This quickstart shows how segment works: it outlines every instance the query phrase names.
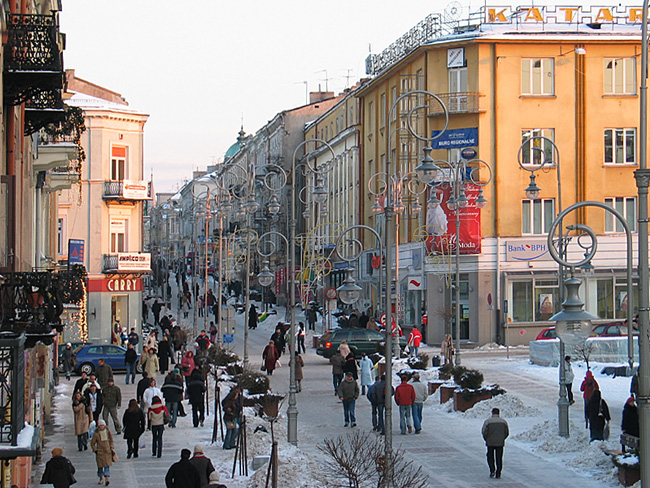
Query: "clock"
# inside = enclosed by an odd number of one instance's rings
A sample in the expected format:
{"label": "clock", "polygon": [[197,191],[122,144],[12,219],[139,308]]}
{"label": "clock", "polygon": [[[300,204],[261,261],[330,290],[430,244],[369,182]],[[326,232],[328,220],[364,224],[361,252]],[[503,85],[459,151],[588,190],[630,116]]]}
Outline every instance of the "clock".
{"label": "clock", "polygon": [[447,50],[447,68],[460,68],[465,66],[465,58],[464,47],[458,48],[451,48]]}

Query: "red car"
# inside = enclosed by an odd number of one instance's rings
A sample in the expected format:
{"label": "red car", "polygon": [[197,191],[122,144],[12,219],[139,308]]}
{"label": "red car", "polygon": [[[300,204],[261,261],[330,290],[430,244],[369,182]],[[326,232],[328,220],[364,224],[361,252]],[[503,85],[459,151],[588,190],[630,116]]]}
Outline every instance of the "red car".
{"label": "red car", "polygon": [[[592,336],[605,337],[627,336],[628,332],[627,325],[623,322],[611,322],[613,323],[602,324],[595,326],[592,331]],[[637,333],[635,330],[633,333]]]}
{"label": "red car", "polygon": [[557,337],[555,329],[555,327],[552,327],[544,329],[538,334],[536,340],[543,340],[556,339]]}

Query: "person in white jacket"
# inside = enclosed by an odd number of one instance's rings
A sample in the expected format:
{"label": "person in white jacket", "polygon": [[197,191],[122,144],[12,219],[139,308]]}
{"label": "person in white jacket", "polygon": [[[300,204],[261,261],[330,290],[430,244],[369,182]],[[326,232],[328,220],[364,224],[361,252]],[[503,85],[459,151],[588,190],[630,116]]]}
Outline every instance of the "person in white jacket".
{"label": "person in white jacket", "polygon": [[419,434],[422,429],[422,419],[423,405],[428,397],[428,386],[420,381],[420,377],[419,373],[413,373],[411,384],[415,391],[415,398],[412,407],[412,414],[415,432],[415,434]]}
{"label": "person in white jacket", "polygon": [[360,381],[362,389],[362,394],[365,395],[367,390],[370,386],[374,384],[373,369],[374,364],[370,358],[364,353],[361,360],[359,364],[360,368]]}
{"label": "person in white jacket", "polygon": [[566,388],[568,400],[570,405],[572,405],[575,403],[572,391],[572,386],[574,379],[574,374],[571,362],[571,358],[568,354],[565,358],[564,368],[565,372],[564,384]]}
{"label": "person in white jacket", "polygon": [[162,391],[156,385],[156,381],[152,378],[150,381],[150,386],[144,391],[143,396],[144,410],[142,411],[148,412],[152,404],[154,396],[158,396],[159,398],[163,398]]}

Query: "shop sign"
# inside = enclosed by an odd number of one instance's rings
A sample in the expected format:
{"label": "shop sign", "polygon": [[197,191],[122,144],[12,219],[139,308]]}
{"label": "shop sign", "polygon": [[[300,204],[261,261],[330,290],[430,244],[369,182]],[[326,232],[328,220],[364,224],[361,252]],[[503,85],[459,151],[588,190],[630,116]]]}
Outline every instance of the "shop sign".
{"label": "shop sign", "polygon": [[[474,146],[478,146],[478,127],[469,128],[447,129],[438,138],[431,141],[431,145],[432,149],[441,149],[462,148]],[[437,137],[440,133],[440,131],[433,130],[432,133],[432,138]]]}
{"label": "shop sign", "polygon": [[555,23],[576,24],[606,23],[613,24],[639,24],[642,20],[642,8],[637,5],[612,7],[606,6],[555,6],[547,5],[542,7],[520,6],[490,7],[486,9],[486,23],[505,24],[515,23],[524,24]]}
{"label": "shop sign", "polygon": [[118,271],[127,272],[134,272],[151,271],[151,253],[118,253],[118,265],[117,267]]}
{"label": "shop sign", "polygon": [[506,261],[531,261],[535,260],[542,261],[548,261],[553,259],[548,251],[546,239],[540,240],[522,240],[520,239],[516,241],[506,241]]}
{"label": "shop sign", "polygon": [[142,279],[130,278],[110,278],[112,279],[96,280],[88,280],[88,292],[126,292],[143,291],[143,286]]}
{"label": "shop sign", "polygon": [[123,180],[123,192],[122,196],[126,199],[139,200],[144,200],[149,199],[149,182],[140,180]]}
{"label": "shop sign", "polygon": [[74,239],[69,239],[68,244],[68,261],[69,265],[74,265],[79,264],[83,265],[84,261],[84,240]]}

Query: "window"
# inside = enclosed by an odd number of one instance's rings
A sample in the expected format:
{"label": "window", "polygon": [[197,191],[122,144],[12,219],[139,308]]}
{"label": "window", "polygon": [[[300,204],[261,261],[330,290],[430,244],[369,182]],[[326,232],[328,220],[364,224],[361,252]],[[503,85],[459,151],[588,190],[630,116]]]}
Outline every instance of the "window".
{"label": "window", "polygon": [[[393,105],[396,102],[397,98],[397,87],[393,86],[391,89],[391,101],[390,99],[391,106],[391,110]],[[395,121],[397,117],[397,106],[393,111],[391,117],[391,121]]]}
{"label": "window", "polygon": [[636,62],[635,58],[615,58],[604,60],[604,93],[609,95],[616,94],[632,95],[636,94],[636,73],[635,75]]}
{"label": "window", "polygon": [[553,159],[553,146],[551,142],[543,139],[531,139],[535,137],[544,137],[554,142],[554,129],[524,129],[522,132],[522,145],[527,141],[529,142],[522,148],[522,163],[526,165],[540,165],[545,163],[554,164]]}
{"label": "window", "polygon": [[[597,304],[597,314],[600,319],[622,319],[627,317],[628,304],[627,293],[627,283],[625,277],[606,277],[596,279],[596,289],[592,290],[588,301],[595,300]],[[633,281],[632,293],[633,292],[635,308],[631,311],[632,315],[638,313],[638,279],[634,278]],[[595,296],[592,294],[595,291]]]}
{"label": "window", "polygon": [[111,181],[121,181],[125,179],[126,171],[126,147],[119,146],[115,146],[111,148]]}
{"label": "window", "polygon": [[57,255],[59,255],[60,256],[64,254],[64,243],[63,245],[64,239],[63,230],[64,222],[63,218],[59,218],[57,222]]}
{"label": "window", "polygon": [[371,136],[374,132],[375,126],[374,128],[375,122],[375,111],[374,102],[370,101],[372,102],[369,102],[369,133]]}
{"label": "window", "polygon": [[513,305],[509,317],[515,322],[523,322],[546,321],[561,309],[561,303],[559,297],[559,289],[557,279],[551,278],[533,278],[525,280],[512,281],[509,296],[509,302]]}
{"label": "window", "polygon": [[521,65],[522,69],[521,90],[522,95],[554,95],[554,60],[551,58],[537,58],[535,59],[522,59]]}
{"label": "window", "polygon": [[110,226],[111,237],[110,246],[110,253],[114,253],[125,252],[126,245],[125,240],[126,230],[127,226],[125,220],[110,219]]}
{"label": "window", "polygon": [[537,235],[547,234],[550,229],[555,216],[554,205],[554,199],[538,199],[533,201],[527,200],[522,200],[522,234]]}
{"label": "window", "polygon": [[635,158],[636,140],[636,128],[617,128],[615,129],[606,129],[604,132],[604,160],[605,164],[636,164]]}
{"label": "window", "polygon": [[[449,101],[449,105],[448,109],[453,112],[463,111],[467,110],[467,99],[466,92],[468,91],[467,68],[457,68],[453,69],[449,69],[449,90],[450,94]],[[455,93],[460,94],[457,96],[451,96]]]}
{"label": "window", "polygon": [[383,93],[381,95],[381,99],[380,104],[381,104],[380,108],[381,114],[381,118],[380,127],[385,127],[386,123],[386,109],[387,111],[386,102],[386,95],[387,94]]}
{"label": "window", "polygon": [[[605,198],[605,204],[615,209],[623,216],[633,232],[636,232],[636,197],[619,197],[615,198]],[[605,213],[605,232],[624,232],[623,226],[616,217],[608,212]]]}

